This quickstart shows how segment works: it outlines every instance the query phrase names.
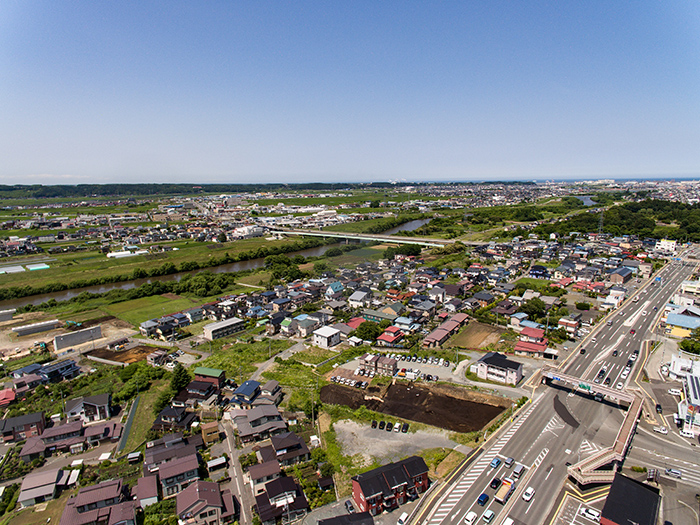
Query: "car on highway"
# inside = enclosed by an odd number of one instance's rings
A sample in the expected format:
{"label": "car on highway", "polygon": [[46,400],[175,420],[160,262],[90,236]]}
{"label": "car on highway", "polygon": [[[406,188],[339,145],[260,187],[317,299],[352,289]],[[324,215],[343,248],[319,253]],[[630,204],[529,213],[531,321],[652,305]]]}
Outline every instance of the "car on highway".
{"label": "car on highway", "polygon": [[497,478],[493,478],[489,486],[493,489],[497,489],[500,487],[501,483],[501,479],[496,477]]}
{"label": "car on highway", "polygon": [[624,316],[626,314],[622,311],[620,311],[618,315],[620,316]]}
{"label": "car on highway", "polygon": [[494,469],[499,467],[501,463],[501,460],[498,458],[493,458],[491,462],[490,463],[490,468],[494,468]]}
{"label": "car on highway", "polygon": [[486,524],[491,523],[495,516],[495,512],[493,510],[489,509],[484,512],[482,519]]}
{"label": "car on highway", "polygon": [[477,513],[475,512],[471,511],[466,514],[464,521],[465,525],[474,525],[478,517]]}
{"label": "car on highway", "polygon": [[657,413],[661,414],[663,411],[663,409],[661,405],[657,403],[655,408]]}
{"label": "car on highway", "polygon": [[668,433],[668,429],[664,426],[657,426],[653,428],[654,432],[655,432],[659,433],[663,435],[667,435]]}
{"label": "car on highway", "polygon": [[489,497],[486,493],[482,493],[478,498],[477,500],[477,504],[481,506],[485,506],[489,499]]}
{"label": "car on highway", "polygon": [[631,335],[634,335],[636,333],[635,329],[631,329],[630,332]]}
{"label": "car on highway", "polygon": [[677,469],[667,468],[665,471],[666,475],[680,479],[682,478],[682,473],[681,471]]}
{"label": "car on highway", "polygon": [[534,495],[535,494],[535,490],[534,488],[530,486],[524,492],[521,498],[525,501],[530,501]]}
{"label": "car on highway", "polygon": [[591,340],[592,343],[596,343],[597,342],[597,338],[596,337],[592,337]]}
{"label": "car on highway", "polygon": [[581,348],[580,350],[580,354],[582,354],[582,355],[586,353],[586,349],[585,348]]}
{"label": "car on highway", "polygon": [[682,395],[682,391],[680,389],[672,388],[668,390],[669,395],[680,396]]}
{"label": "car on highway", "polygon": [[613,357],[617,357],[619,354],[619,353],[617,349],[613,351],[612,354]]}

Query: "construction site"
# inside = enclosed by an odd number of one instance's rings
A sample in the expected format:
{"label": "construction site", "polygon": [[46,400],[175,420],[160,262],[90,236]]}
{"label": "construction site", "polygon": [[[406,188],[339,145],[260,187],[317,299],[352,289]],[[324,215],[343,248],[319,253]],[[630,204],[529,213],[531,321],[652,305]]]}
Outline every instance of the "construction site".
{"label": "construction site", "polygon": [[457,386],[445,384],[425,384],[396,382],[389,385],[370,386],[366,391],[335,384],[326,385],[321,390],[320,396],[323,403],[342,405],[355,409],[364,406],[371,410],[392,416],[429,425],[451,431],[463,433],[481,430],[512,405],[512,400],[473,391]]}

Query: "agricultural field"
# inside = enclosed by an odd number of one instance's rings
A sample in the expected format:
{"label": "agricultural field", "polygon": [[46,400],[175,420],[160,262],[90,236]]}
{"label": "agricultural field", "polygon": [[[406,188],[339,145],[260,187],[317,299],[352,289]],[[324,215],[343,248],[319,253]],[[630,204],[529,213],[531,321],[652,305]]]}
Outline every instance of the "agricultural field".
{"label": "agricultural field", "polygon": [[468,326],[455,336],[448,341],[448,346],[453,347],[473,349],[484,348],[491,344],[494,344],[498,342],[506,330],[503,328],[489,325],[477,322],[470,322]]}
{"label": "agricultural field", "polygon": [[179,296],[170,294],[166,294],[125,301],[104,306],[101,308],[109,314],[128,322],[137,327],[141,322],[198,306],[202,303],[198,302]]}

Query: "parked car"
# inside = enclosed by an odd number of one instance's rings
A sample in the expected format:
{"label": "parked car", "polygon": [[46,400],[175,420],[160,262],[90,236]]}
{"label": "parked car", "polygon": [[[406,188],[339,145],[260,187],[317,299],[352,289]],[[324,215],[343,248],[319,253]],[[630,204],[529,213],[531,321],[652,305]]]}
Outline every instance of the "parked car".
{"label": "parked car", "polygon": [[372,420],[371,423],[371,428],[377,428],[378,424],[379,423],[375,420]]}
{"label": "parked car", "polygon": [[400,422],[396,422],[396,423],[393,430],[395,432],[399,432],[401,428],[401,424]]}
{"label": "parked car", "polygon": [[351,501],[350,500],[346,500],[345,502],[345,506],[348,513],[354,513],[355,511],[355,509]]}
{"label": "parked car", "polygon": [[402,426],[401,431],[403,433],[407,433],[409,428],[409,424],[408,423],[404,423]]}
{"label": "parked car", "polygon": [[581,508],[580,510],[580,514],[584,517],[588,518],[590,520],[595,522],[599,522],[600,520],[601,514],[599,510],[589,508],[585,507],[587,508]]}
{"label": "parked car", "polygon": [[386,424],[384,420],[381,420],[378,425],[378,429],[380,430],[384,430],[386,425]]}
{"label": "parked car", "polygon": [[695,436],[693,432],[682,429],[679,433],[680,433],[681,437],[689,438],[691,439],[695,438]]}
{"label": "parked car", "polygon": [[664,426],[658,426],[653,428],[654,431],[661,434],[666,435],[668,434],[668,429]]}

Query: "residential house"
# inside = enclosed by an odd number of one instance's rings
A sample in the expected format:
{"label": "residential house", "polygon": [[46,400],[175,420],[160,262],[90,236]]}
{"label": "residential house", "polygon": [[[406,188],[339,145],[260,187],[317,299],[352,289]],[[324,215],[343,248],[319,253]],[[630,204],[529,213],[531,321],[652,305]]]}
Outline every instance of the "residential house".
{"label": "residential house", "polygon": [[260,519],[263,525],[273,525],[284,517],[288,521],[296,521],[305,515],[309,510],[309,505],[304,494],[302,489],[296,483],[292,477],[280,477],[265,484],[265,490],[255,497],[256,501],[254,508]]}
{"label": "residential house", "polygon": [[184,430],[190,428],[193,422],[198,421],[198,416],[194,413],[186,411],[185,407],[174,407],[170,406],[161,410],[153,424],[152,429],[163,431],[168,430]]}
{"label": "residential house", "polygon": [[396,326],[391,326],[386,328],[384,332],[377,338],[377,345],[382,346],[393,347],[400,346],[402,341],[404,337],[404,333]]}
{"label": "residential house", "polygon": [[314,345],[324,348],[331,348],[340,343],[341,331],[330,326],[323,326],[313,332],[314,340]]}
{"label": "residential house", "polygon": [[[275,459],[273,460],[264,462],[253,465],[248,468],[247,473],[254,496],[264,491],[264,485],[268,482],[281,476],[281,470],[279,462]],[[259,453],[258,456],[260,458]]]}
{"label": "residential house", "polygon": [[426,491],[429,485],[428,468],[422,457],[412,456],[398,462],[385,465],[356,476],[352,477],[352,489],[353,499],[360,512],[368,512],[374,516],[385,510],[391,510],[396,508]]}
{"label": "residential house", "polygon": [[157,476],[143,476],[138,478],[135,493],[139,508],[144,509],[148,506],[159,502],[158,488],[158,481]]}
{"label": "residential house", "polygon": [[367,307],[371,304],[372,295],[370,291],[362,291],[358,290],[351,294],[347,301],[348,305],[352,308],[360,308]]}
{"label": "residential house", "polygon": [[498,382],[506,384],[515,385],[519,383],[523,376],[523,365],[506,357],[505,355],[493,352],[490,352],[480,358],[474,366],[475,372],[479,378]]}
{"label": "residential house", "polygon": [[215,386],[217,392],[223,388],[226,380],[226,375],[224,370],[205,367],[196,367],[194,370],[194,381],[208,382]]}
{"label": "residential house", "polygon": [[199,461],[196,453],[176,460],[169,461],[160,465],[158,469],[158,475],[161,486],[163,497],[168,498],[174,496],[191,484],[199,479]]}
{"label": "residential house", "polygon": [[67,481],[69,474],[59,469],[53,469],[41,472],[32,472],[23,477],[18,500],[22,508],[24,508],[55,499],[58,493],[58,486],[61,481]]}
{"label": "residential house", "polygon": [[193,483],[177,494],[177,503],[176,507],[179,525],[220,525],[232,522],[236,519],[238,512],[236,501],[229,489],[222,490],[218,483],[198,480]]}
{"label": "residential house", "polygon": [[230,412],[240,438],[242,442],[247,443],[255,441],[259,441],[284,432],[287,430],[287,426],[275,405],[260,405],[247,410],[237,409]]}
{"label": "residential house", "polygon": [[234,391],[231,403],[242,408],[251,408],[255,400],[260,395],[260,383],[253,380],[247,380]]}
{"label": "residential house", "polygon": [[81,488],[76,496],[69,498],[61,516],[60,525],[135,525],[136,521],[135,510],[135,502],[129,500],[126,488],[122,483],[122,479],[116,479]]}
{"label": "residential house", "polygon": [[482,308],[487,306],[493,303],[496,299],[490,293],[483,291],[475,293],[472,298],[476,300]]}
{"label": "residential house", "polygon": [[97,395],[72,399],[65,403],[65,410],[67,421],[73,421],[80,420],[85,423],[94,422],[111,418],[111,394],[106,393]]}
{"label": "residential house", "polygon": [[262,458],[263,462],[278,461],[280,465],[285,467],[310,460],[310,452],[303,438],[292,432],[286,432],[270,437],[271,445],[262,448],[258,451],[258,455]]}

